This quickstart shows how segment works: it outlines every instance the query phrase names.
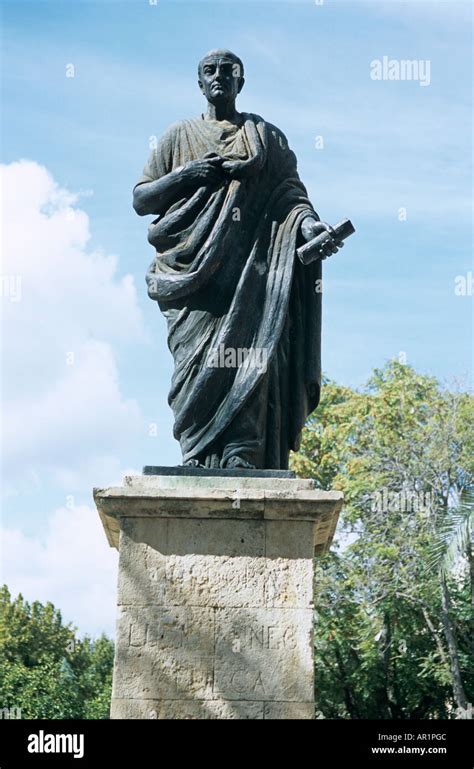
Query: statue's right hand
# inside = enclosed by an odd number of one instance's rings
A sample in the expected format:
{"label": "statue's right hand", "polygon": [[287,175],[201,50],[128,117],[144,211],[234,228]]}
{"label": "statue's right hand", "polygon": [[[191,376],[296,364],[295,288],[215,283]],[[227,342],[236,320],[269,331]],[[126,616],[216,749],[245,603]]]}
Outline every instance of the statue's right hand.
{"label": "statue's right hand", "polygon": [[221,167],[223,159],[216,155],[200,160],[195,160],[187,162],[184,166],[180,174],[183,181],[193,186],[203,186],[206,184],[215,184],[223,178]]}

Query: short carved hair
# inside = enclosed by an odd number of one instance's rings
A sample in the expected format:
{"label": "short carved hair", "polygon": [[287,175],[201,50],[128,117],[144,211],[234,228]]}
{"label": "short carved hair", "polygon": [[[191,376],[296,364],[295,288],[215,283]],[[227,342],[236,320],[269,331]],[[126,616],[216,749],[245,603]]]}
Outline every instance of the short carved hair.
{"label": "short carved hair", "polygon": [[244,75],[244,68],[242,60],[234,53],[227,49],[213,49],[204,56],[199,63],[198,68],[198,74],[200,78],[202,74],[202,68],[205,62],[210,59],[223,58],[229,59],[239,66],[239,78],[242,79]]}

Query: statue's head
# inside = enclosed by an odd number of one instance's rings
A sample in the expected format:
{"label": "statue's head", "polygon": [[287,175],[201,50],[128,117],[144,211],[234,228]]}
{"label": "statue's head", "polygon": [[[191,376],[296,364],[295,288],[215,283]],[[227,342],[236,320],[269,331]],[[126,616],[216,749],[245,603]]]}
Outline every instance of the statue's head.
{"label": "statue's head", "polygon": [[198,72],[199,79],[198,83],[202,92],[211,104],[228,101],[234,101],[244,85],[244,70],[242,60],[229,50],[217,49],[207,53],[199,63]]}

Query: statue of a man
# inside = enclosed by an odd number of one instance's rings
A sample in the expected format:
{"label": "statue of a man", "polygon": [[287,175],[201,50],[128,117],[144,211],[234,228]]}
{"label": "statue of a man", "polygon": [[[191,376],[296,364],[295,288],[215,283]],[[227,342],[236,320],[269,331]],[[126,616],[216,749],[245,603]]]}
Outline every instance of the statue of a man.
{"label": "statue of a man", "polygon": [[[245,82],[242,61],[228,50],[213,50],[199,62],[199,86],[208,101],[207,112],[197,118],[172,124],[153,151],[134,190],[134,209],[140,215],[155,214],[147,237],[157,252],[147,274],[148,293],[168,320],[168,341],[175,367],[169,399],[175,418],[174,436],[180,441],[184,464],[217,468],[288,468],[289,451],[298,449],[301,431],[308,415],[318,404],[320,391],[321,285],[321,260],[305,266],[297,258],[296,249],[330,227],[319,221],[297,172],[296,159],[281,131],[256,114],[237,112],[235,101]],[[330,237],[321,255],[326,256],[336,252],[341,243]]]}

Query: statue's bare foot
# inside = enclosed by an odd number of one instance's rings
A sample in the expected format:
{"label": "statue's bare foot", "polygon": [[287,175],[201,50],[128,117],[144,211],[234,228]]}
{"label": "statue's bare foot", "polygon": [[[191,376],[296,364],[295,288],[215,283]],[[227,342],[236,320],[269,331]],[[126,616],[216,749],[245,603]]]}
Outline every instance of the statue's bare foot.
{"label": "statue's bare foot", "polygon": [[236,469],[240,468],[251,469],[255,469],[255,465],[248,462],[242,458],[238,456],[233,456],[225,463],[225,467],[229,469]]}
{"label": "statue's bare foot", "polygon": [[199,461],[198,459],[191,459],[184,462],[184,466],[187,467],[194,467],[196,468],[200,466]]}
{"label": "statue's bare foot", "polygon": [[219,456],[216,454],[212,454],[208,456],[206,456],[204,466],[207,468],[219,468],[220,466]]}

